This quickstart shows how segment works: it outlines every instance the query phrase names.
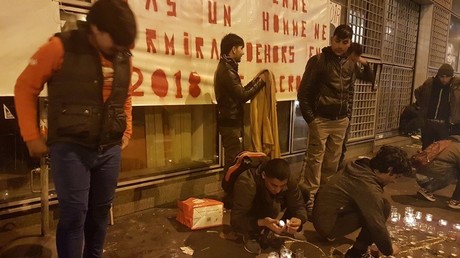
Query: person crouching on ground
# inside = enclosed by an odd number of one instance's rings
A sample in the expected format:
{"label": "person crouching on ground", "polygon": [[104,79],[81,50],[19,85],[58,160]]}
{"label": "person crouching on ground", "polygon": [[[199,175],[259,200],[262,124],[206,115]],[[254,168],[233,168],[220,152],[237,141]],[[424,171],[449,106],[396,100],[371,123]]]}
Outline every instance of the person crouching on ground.
{"label": "person crouching on ground", "polygon": [[345,258],[366,257],[371,257],[367,249],[374,242],[383,255],[396,255],[400,249],[391,242],[390,236],[386,226],[386,222],[391,210],[391,205],[383,196],[383,187],[399,178],[402,174],[412,170],[406,153],[397,147],[383,146],[372,159],[365,158],[357,159],[347,164],[342,173],[333,176],[327,184],[321,186],[317,194],[313,212],[313,224],[317,232],[323,237],[331,241],[337,237],[341,237],[361,228],[360,232],[354,244],[345,254]]}
{"label": "person crouching on ground", "polygon": [[[288,237],[303,240],[304,236],[300,233],[303,223],[307,221],[307,216],[304,199],[298,187],[297,181],[291,173],[289,165],[285,160],[277,158],[263,163],[255,169],[246,170],[237,179],[234,186],[233,195],[233,207],[231,211],[231,225],[234,231],[242,235],[246,250],[251,253],[259,254],[262,248],[266,248],[270,246],[276,248],[280,248],[280,241],[274,241],[270,242],[270,239],[278,239]],[[283,226],[278,218],[284,208],[286,209],[280,220],[286,221],[286,225]]]}

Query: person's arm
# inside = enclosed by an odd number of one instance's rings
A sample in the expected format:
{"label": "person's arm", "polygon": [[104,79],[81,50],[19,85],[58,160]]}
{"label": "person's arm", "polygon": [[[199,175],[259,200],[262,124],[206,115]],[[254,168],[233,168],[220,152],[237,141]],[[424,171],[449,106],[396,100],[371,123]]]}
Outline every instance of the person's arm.
{"label": "person's arm", "polygon": [[241,101],[241,103],[245,103],[252,98],[266,85],[265,80],[265,76],[262,74],[250,81],[247,85],[243,87],[239,78],[239,75],[233,70],[228,70],[228,72],[224,75],[228,78],[224,78],[226,88],[228,88],[228,91],[232,97]]}
{"label": "person's arm", "polygon": [[380,193],[370,187],[362,186],[367,189],[361,189],[360,191],[366,192],[369,194],[357,194],[355,199],[357,206],[361,213],[364,219],[364,222],[371,235],[372,239],[382,254],[387,255],[392,255],[393,253],[391,238],[386,226],[386,218],[384,214],[384,200]]}
{"label": "person's arm", "polygon": [[60,69],[63,59],[64,51],[62,43],[60,39],[56,37],[52,37],[49,41],[42,46],[32,57],[27,66],[17,79],[14,90],[14,100],[21,134],[29,150],[29,154],[33,157],[39,157],[47,153],[47,149],[44,138],[40,134],[37,118],[38,114],[37,105],[38,107],[38,96],[43,89],[45,84],[51,77],[54,72]]}
{"label": "person's arm", "polygon": [[298,185],[295,180],[291,179],[290,179],[288,184],[288,188],[285,196],[286,196],[286,204],[287,208],[293,216],[301,221],[299,227],[296,231],[301,231],[301,225],[303,225],[307,220],[307,215],[306,206],[304,201],[303,196]]}
{"label": "person's arm", "polygon": [[362,68],[358,68],[357,78],[361,80],[369,82],[374,84],[375,82],[375,77],[374,72],[367,61],[367,60],[362,57],[359,58],[359,63],[361,64]]}
{"label": "person's arm", "polygon": [[[122,146],[121,144],[122,149],[126,148],[128,145],[131,138],[132,132],[132,93],[134,89],[130,82],[130,87],[128,91],[128,95],[124,105],[124,109],[126,116],[126,128],[124,134],[122,138]],[[132,74],[133,67],[132,66],[132,58],[130,62],[131,64],[131,73],[129,74]]]}
{"label": "person's arm", "polygon": [[245,171],[238,177],[235,183],[233,191],[233,206],[231,210],[230,223],[232,227],[236,232],[243,233],[247,233],[256,229],[259,228],[257,218],[250,213],[256,193],[256,187],[255,182],[251,175],[250,171]]}
{"label": "person's arm", "polygon": [[299,86],[297,97],[302,115],[306,122],[309,123],[314,120],[315,116],[314,107],[314,103],[316,98],[319,93],[319,87],[317,81],[319,78],[319,69],[317,69],[319,55],[316,55],[308,60],[302,79]]}

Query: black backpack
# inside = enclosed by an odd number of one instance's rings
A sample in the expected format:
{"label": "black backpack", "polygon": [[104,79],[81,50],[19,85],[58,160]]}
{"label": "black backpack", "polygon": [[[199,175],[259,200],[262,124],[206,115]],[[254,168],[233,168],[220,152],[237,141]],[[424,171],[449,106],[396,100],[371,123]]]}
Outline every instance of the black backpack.
{"label": "black backpack", "polygon": [[236,180],[241,173],[249,169],[257,168],[261,164],[269,159],[265,153],[261,152],[257,152],[243,151],[237,155],[231,166],[228,169],[222,180],[222,187],[226,194],[232,195],[233,190]]}

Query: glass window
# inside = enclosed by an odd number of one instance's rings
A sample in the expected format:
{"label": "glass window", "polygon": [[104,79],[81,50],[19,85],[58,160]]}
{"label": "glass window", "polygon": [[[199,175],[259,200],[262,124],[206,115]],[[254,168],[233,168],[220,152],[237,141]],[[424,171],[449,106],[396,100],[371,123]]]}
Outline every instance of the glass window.
{"label": "glass window", "polygon": [[460,19],[452,15],[451,18],[449,28],[449,36],[447,44],[446,55],[446,62],[452,65],[453,69],[460,73],[460,65],[458,64],[460,52],[459,50],[460,48]]}
{"label": "glass window", "polygon": [[306,150],[308,137],[308,126],[301,113],[298,101],[294,101],[293,127],[292,136],[292,152],[297,152],[301,151]]}
{"label": "glass window", "polygon": [[289,145],[290,129],[291,105],[292,101],[281,101],[277,103],[278,124],[279,140],[280,146],[280,150],[282,154],[289,153]]}
{"label": "glass window", "polygon": [[122,154],[122,169],[120,180],[127,180],[136,177],[149,176],[163,174],[175,171],[186,170],[209,167],[218,164],[218,146],[216,128],[215,109],[215,105],[190,105],[188,106],[171,106],[137,107],[133,107],[133,134],[129,144]]}

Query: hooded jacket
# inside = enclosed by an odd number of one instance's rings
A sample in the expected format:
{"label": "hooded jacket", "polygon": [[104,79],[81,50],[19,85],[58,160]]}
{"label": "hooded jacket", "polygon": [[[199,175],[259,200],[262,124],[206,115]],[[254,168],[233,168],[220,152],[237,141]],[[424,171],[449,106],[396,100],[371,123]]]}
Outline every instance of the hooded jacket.
{"label": "hooded jacket", "polygon": [[245,234],[259,231],[263,228],[257,225],[257,220],[268,217],[276,219],[282,208],[286,208],[288,213],[293,216],[300,219],[302,224],[306,222],[307,216],[304,200],[297,183],[292,173],[288,181],[287,187],[277,195],[272,195],[267,189],[262,178],[261,171],[261,165],[256,169],[247,170],[240,175],[235,183],[233,194],[233,206],[231,212],[230,224],[236,232]]}
{"label": "hooded jacket", "polygon": [[390,255],[393,253],[391,240],[386,225],[386,219],[383,212],[384,208],[383,187],[378,181],[375,173],[371,167],[369,159],[358,159],[348,163],[343,172],[332,177],[329,182],[320,188],[315,199],[313,211],[313,224],[317,232],[323,236],[328,237],[334,228],[341,225],[336,225],[337,220],[340,215],[346,213],[355,213],[363,219],[363,223],[371,233],[373,241],[384,255]]}

